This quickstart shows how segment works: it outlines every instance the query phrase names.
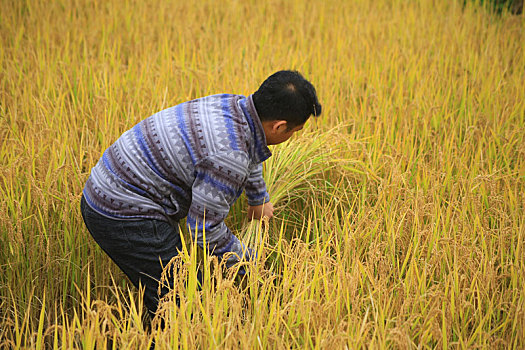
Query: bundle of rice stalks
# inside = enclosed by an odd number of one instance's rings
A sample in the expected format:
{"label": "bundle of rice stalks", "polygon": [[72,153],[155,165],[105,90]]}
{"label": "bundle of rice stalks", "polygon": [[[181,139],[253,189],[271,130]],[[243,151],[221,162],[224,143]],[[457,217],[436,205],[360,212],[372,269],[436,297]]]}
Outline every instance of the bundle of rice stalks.
{"label": "bundle of rice stalks", "polygon": [[[276,215],[283,211],[290,204],[299,200],[305,201],[310,196],[317,196],[324,186],[318,186],[322,182],[327,181],[326,173],[331,170],[336,162],[337,141],[341,139],[336,129],[332,129],[322,132],[317,130],[306,132],[301,135],[273,148],[272,155],[264,164],[264,177]],[[250,246],[259,246],[256,241],[257,233],[264,229],[268,230],[269,225],[256,221],[244,223],[241,231],[244,237],[243,241]]]}

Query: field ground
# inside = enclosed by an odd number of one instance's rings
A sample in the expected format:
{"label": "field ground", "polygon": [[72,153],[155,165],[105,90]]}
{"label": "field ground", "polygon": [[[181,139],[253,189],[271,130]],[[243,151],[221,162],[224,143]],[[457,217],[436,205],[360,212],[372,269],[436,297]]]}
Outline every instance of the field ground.
{"label": "field ground", "polygon": [[[15,348],[146,348],[154,337],[158,348],[446,348],[525,348],[525,17],[496,13],[464,0],[248,1],[152,1],[124,0],[25,1],[1,0],[0,5],[0,331],[0,347]],[[193,98],[223,92],[250,94],[273,71],[292,68],[301,71],[317,88],[324,114],[290,142],[273,148],[274,155],[265,166],[265,176],[277,213],[267,233],[246,225],[243,200],[233,208],[227,224],[240,236],[258,246],[260,255],[247,281],[239,283],[220,273],[215,260],[196,253],[186,233],[188,251],[173,263],[195,268],[199,261],[205,272],[205,289],[196,291],[194,269],[190,268],[178,275],[176,290],[182,294],[180,309],[168,300],[162,305],[167,327],[161,333],[155,320],[149,332],[141,322],[143,311],[137,293],[93,241],[83,225],[79,210],[80,193],[91,169],[103,152],[120,134],[156,111]]]}

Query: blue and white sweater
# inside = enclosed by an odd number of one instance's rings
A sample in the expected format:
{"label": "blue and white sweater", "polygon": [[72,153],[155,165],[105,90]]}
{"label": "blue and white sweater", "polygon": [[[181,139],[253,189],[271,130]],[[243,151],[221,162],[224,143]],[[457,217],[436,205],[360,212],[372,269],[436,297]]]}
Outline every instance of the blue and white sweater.
{"label": "blue and white sweater", "polygon": [[96,211],[108,217],[122,220],[155,219],[171,222],[178,221],[187,216],[187,223],[202,248],[204,230],[208,249],[218,256],[231,251],[242,257],[244,247],[225,225],[224,220],[233,204],[244,189],[250,205],[259,205],[270,201],[262,175],[262,162],[272,155],[267,146],[263,129],[251,96],[222,94],[209,96],[183,103],[159,112],[144,120],[126,132],[112,145],[105,152],[92,171],[83,191],[87,203]]}

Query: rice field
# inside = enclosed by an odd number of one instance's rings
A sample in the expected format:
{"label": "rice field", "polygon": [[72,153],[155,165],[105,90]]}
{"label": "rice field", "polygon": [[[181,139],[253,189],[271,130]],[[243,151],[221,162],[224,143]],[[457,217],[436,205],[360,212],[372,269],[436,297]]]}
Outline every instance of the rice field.
{"label": "rice field", "polygon": [[[196,348],[318,348],[525,348],[525,16],[494,12],[474,1],[442,0],[336,0],[202,1],[76,0],[68,1],[0,0],[0,348],[115,349],[147,349],[154,341],[157,349]],[[241,238],[259,248],[258,260],[245,280],[236,280],[197,248],[185,231],[185,250],[172,264],[184,267],[176,276],[166,271],[181,299],[179,308],[169,296],[148,327],[139,293],[90,237],[78,207],[84,182],[103,151],[125,131],[155,112],[187,100],[215,93],[251,94],[269,74],[282,69],[297,69],[316,86],[323,109],[322,117],[309,121],[304,131],[286,143],[272,148],[273,156],[266,162],[264,176],[277,211],[267,228],[246,223],[243,197],[232,209],[227,224]],[[197,265],[204,271],[204,287],[198,291],[195,273]]]}

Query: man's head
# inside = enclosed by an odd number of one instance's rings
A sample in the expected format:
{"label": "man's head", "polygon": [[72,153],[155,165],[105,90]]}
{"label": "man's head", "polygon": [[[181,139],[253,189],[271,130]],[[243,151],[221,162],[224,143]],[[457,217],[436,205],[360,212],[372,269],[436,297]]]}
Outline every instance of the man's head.
{"label": "man's head", "polygon": [[266,139],[268,145],[278,144],[287,140],[292,136],[294,132],[299,131],[304,125],[311,115],[320,116],[322,108],[317,98],[315,89],[312,84],[305,79],[301,74],[296,71],[279,71],[267,78],[253,95],[253,100],[265,133]]}

